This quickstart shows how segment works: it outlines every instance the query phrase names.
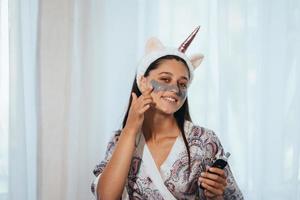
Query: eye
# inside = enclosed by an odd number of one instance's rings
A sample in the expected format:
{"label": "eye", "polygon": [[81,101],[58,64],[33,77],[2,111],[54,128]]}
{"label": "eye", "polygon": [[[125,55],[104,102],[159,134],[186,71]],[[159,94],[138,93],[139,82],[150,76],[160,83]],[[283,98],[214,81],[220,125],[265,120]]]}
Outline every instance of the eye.
{"label": "eye", "polygon": [[171,81],[170,78],[165,77],[161,77],[159,80],[164,81],[162,82],[169,83]]}
{"label": "eye", "polygon": [[187,87],[187,84],[185,83],[179,83],[179,86],[184,89],[188,88]]}

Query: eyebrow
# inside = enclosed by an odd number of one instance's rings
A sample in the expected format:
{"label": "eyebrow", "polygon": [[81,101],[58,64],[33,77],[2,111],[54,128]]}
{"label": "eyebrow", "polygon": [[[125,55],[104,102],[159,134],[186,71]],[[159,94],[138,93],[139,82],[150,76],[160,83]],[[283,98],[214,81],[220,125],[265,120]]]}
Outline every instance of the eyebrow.
{"label": "eyebrow", "polygon": [[[173,76],[173,74],[169,72],[163,72],[159,73],[159,75],[162,74],[167,74]],[[182,78],[188,81],[188,78],[186,76],[182,76],[179,78]]]}

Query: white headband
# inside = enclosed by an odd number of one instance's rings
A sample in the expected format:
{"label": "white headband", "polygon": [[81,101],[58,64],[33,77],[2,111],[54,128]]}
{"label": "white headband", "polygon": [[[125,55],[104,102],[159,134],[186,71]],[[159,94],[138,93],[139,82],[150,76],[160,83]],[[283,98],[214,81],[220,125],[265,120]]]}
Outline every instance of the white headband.
{"label": "white headband", "polygon": [[157,38],[151,38],[147,41],[145,50],[145,54],[138,66],[137,71],[136,79],[138,87],[141,91],[140,84],[140,78],[144,75],[151,63],[164,56],[171,55],[177,56],[183,59],[187,64],[189,71],[190,78],[190,82],[192,81],[193,77],[193,72],[201,63],[204,57],[202,54],[195,54],[188,58],[184,53],[194,38],[198,31],[200,27],[197,27],[187,39],[182,43],[178,49],[165,47]]}

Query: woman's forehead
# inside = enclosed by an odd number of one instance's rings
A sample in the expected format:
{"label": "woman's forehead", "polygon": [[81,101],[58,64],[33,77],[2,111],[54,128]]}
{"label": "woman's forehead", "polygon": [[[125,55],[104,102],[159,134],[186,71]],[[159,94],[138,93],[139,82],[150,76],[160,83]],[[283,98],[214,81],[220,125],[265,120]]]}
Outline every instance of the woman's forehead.
{"label": "woman's forehead", "polygon": [[156,69],[150,71],[152,72],[149,73],[153,72],[153,74],[167,74],[179,76],[183,76],[188,78],[189,77],[189,73],[188,69],[186,65],[180,61],[178,61],[174,59],[170,60],[165,60],[161,61]]}

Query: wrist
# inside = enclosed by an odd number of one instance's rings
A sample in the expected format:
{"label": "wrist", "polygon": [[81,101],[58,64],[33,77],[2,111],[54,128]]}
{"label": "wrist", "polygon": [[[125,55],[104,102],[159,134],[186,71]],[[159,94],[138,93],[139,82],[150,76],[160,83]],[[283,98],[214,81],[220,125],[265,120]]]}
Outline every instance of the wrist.
{"label": "wrist", "polygon": [[124,127],[122,132],[126,134],[124,135],[129,135],[136,136],[138,132],[139,131],[135,128],[129,127],[124,126],[126,127]]}

